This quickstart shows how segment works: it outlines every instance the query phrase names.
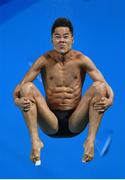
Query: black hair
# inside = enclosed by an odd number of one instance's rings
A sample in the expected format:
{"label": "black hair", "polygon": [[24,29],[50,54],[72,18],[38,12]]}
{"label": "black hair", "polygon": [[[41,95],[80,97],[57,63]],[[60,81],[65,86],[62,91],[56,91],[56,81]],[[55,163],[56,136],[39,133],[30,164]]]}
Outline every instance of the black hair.
{"label": "black hair", "polygon": [[57,18],[54,22],[51,29],[51,35],[54,33],[55,29],[55,28],[60,27],[68,27],[69,28],[72,35],[73,37],[73,26],[70,20],[66,18],[60,17],[62,18]]}

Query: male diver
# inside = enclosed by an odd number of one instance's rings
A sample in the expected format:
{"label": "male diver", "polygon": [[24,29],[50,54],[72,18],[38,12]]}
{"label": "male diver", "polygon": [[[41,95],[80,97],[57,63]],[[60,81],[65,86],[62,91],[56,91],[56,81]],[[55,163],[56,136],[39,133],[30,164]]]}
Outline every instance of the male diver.
{"label": "male diver", "polygon": [[[15,88],[14,95],[14,100],[16,104],[21,110],[27,124],[30,133],[32,145],[31,159],[34,163],[40,159],[40,151],[43,147],[43,143],[40,139],[38,133],[38,127],[40,127],[44,133],[52,137],[72,137],[80,133],[85,129],[88,123],[88,134],[86,140],[84,144],[84,155],[82,161],[87,162],[91,160],[94,156],[94,143],[96,134],[101,120],[105,111],[112,105],[113,101],[113,92],[111,88],[106,81],[101,73],[90,59],[82,53],[78,51],[72,49],[72,45],[74,40],[73,33],[73,28],[72,24],[69,19],[63,18],[57,18],[54,23],[51,30],[52,41],[54,48],[53,50],[47,52],[37,59],[25,76],[19,85]],[[42,77],[46,96],[44,98],[38,88],[34,85],[32,81],[36,78],[40,72]],[[94,82],[82,97],[82,89],[84,84],[86,72],[90,77]]]}

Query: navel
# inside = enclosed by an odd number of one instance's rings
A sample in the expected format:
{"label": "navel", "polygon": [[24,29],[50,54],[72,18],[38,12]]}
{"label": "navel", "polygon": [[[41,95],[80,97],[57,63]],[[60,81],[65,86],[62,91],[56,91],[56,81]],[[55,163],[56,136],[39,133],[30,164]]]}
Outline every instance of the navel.
{"label": "navel", "polygon": [[79,77],[75,76],[74,75],[74,79],[77,79]]}
{"label": "navel", "polygon": [[53,76],[50,76],[49,79],[52,80],[53,80]]}

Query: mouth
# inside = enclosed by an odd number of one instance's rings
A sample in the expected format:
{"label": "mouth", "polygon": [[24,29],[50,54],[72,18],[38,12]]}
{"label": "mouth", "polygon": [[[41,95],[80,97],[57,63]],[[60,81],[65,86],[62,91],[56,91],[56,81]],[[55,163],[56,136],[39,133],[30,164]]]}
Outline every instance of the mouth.
{"label": "mouth", "polygon": [[59,44],[59,48],[64,48],[66,46],[63,44]]}
{"label": "mouth", "polygon": [[60,46],[59,49],[65,49],[64,46]]}

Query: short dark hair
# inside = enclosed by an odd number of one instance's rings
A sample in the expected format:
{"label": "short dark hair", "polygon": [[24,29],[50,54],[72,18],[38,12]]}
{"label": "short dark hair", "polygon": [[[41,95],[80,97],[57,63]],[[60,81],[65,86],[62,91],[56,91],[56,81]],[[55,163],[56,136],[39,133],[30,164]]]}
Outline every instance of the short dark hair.
{"label": "short dark hair", "polygon": [[54,33],[55,29],[55,28],[60,27],[68,27],[69,28],[72,35],[73,37],[73,26],[70,20],[66,18],[60,17],[62,18],[57,18],[53,24],[51,30],[51,35]]}

